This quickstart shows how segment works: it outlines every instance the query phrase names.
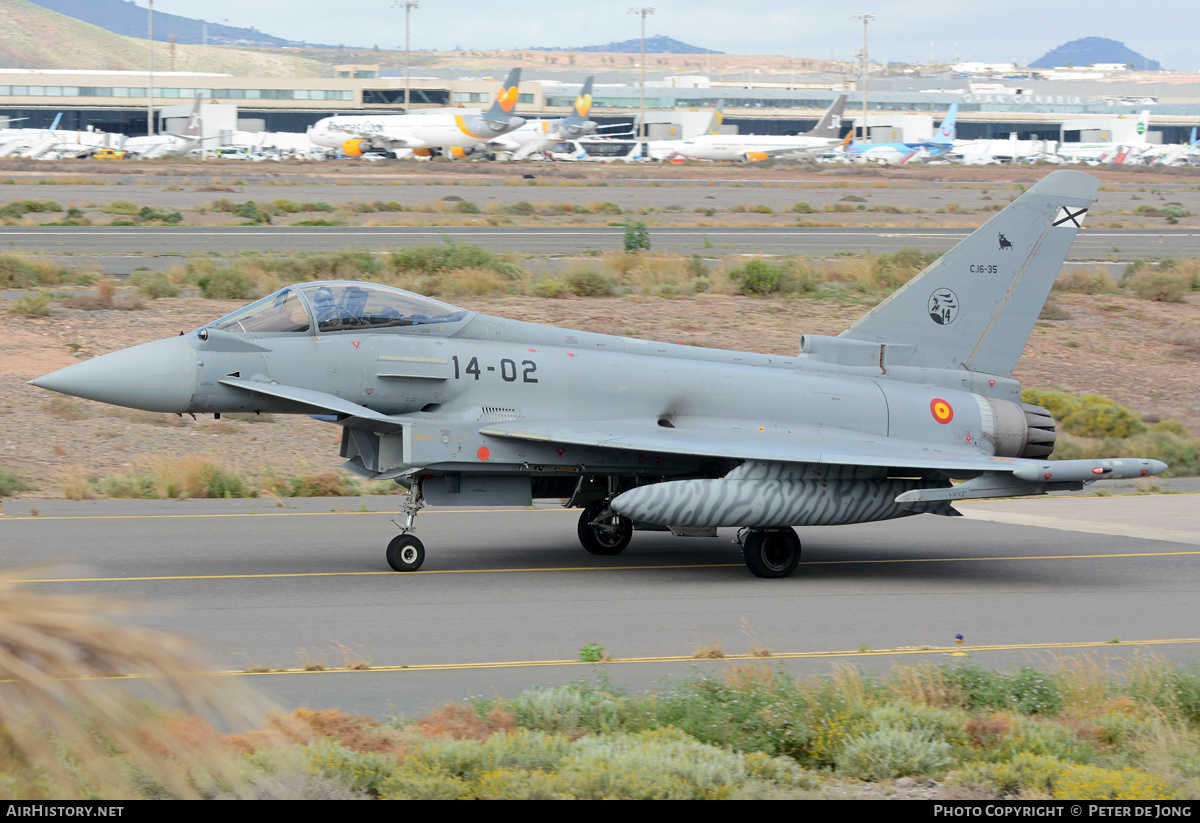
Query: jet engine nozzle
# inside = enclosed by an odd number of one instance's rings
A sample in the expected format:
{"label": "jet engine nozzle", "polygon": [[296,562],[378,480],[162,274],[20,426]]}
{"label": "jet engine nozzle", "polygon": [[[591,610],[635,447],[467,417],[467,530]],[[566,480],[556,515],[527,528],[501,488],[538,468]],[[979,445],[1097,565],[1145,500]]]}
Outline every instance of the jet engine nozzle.
{"label": "jet engine nozzle", "polygon": [[997,456],[1037,459],[1046,457],[1052,453],[1056,439],[1056,423],[1048,410],[1035,405],[991,398],[980,398],[980,406],[984,422],[983,437],[992,442]]}

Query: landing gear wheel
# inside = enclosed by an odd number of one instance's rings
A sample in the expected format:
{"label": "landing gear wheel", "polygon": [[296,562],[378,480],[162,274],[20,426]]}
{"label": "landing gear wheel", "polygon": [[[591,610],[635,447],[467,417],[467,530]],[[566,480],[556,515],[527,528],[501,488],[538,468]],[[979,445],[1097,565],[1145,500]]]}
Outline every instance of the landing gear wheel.
{"label": "landing gear wheel", "polygon": [[396,572],[410,572],[418,570],[422,564],[425,556],[425,552],[422,541],[410,534],[396,536],[388,545],[386,555],[389,564]]}
{"label": "landing gear wheel", "polygon": [[742,548],[745,562],[751,573],[760,578],[783,578],[789,576],[799,563],[801,552],[801,543],[794,529],[789,528],[781,531],[751,531],[745,538]]}
{"label": "landing gear wheel", "polygon": [[588,552],[597,555],[615,555],[621,553],[629,544],[632,534],[632,520],[614,513],[598,521],[596,517],[608,508],[607,502],[599,502],[585,508],[579,519],[577,532],[580,542]]}

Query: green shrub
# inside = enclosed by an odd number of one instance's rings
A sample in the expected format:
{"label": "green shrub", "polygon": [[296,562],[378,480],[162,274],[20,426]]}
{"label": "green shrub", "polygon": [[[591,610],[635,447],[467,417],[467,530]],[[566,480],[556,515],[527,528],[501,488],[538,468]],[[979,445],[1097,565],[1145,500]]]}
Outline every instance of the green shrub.
{"label": "green shrub", "polygon": [[616,283],[610,275],[600,269],[584,266],[578,266],[570,269],[565,275],[565,279],[572,292],[582,297],[597,297],[610,296],[616,293]]}
{"label": "green shrub", "polygon": [[880,254],[873,259],[874,279],[878,288],[892,290],[906,283],[941,256],[932,252],[924,252],[914,247],[903,247],[893,254]]}
{"label": "green shrub", "polygon": [[361,485],[357,479],[345,473],[331,471],[310,475],[289,476],[269,475],[264,482],[264,489],[280,497],[331,497],[356,496],[362,492]]}
{"label": "green shrub", "polygon": [[[1018,715],[1009,718],[1010,729],[1007,733],[986,741],[978,753],[979,758],[994,761],[1005,761],[1022,754],[1029,754],[1053,757],[1065,762],[1080,763],[1090,763],[1096,759],[1096,751],[1088,740],[1081,738],[1068,726],[1054,719],[1046,719],[1042,717],[1027,717]],[[1014,701],[1013,706],[1021,703],[1019,699]]]}
{"label": "green shrub", "polygon": [[633,254],[643,251],[650,251],[651,243],[648,231],[644,222],[626,218],[624,226],[623,249],[628,254]]}
{"label": "green shrub", "polygon": [[858,779],[876,781],[908,775],[929,775],[939,773],[951,763],[952,746],[928,732],[886,728],[849,739],[834,759],[839,774]]}
{"label": "green shrub", "polygon": [[108,214],[128,216],[137,216],[141,208],[131,201],[123,200],[115,200],[110,203],[100,208],[99,211]]}
{"label": "green shrub", "polygon": [[1058,712],[1064,701],[1055,682],[1045,673],[1025,665],[1012,674],[997,672],[973,664],[950,668],[946,672],[946,681],[961,689],[967,710],[1011,710],[1032,715],[1052,715]]}
{"label": "green shrub", "polygon": [[272,222],[270,214],[257,206],[254,201],[247,201],[236,208],[233,213],[252,224],[269,224]]}
{"label": "green shrub", "polygon": [[177,211],[171,212],[159,212],[147,206],[140,209],[138,213],[139,219],[143,221],[159,221],[168,224],[178,224],[183,221],[181,213]]}
{"label": "green shrub", "polygon": [[96,492],[102,496],[121,499],[159,499],[162,495],[157,478],[149,474],[108,475],[100,478],[94,483]]}
{"label": "green shrub", "polygon": [[51,296],[49,292],[41,291],[25,292],[9,305],[9,313],[31,317],[47,316],[50,312]]}
{"label": "green shrub", "polygon": [[15,219],[19,218],[28,213],[58,212],[63,210],[61,204],[52,200],[41,201],[35,200],[20,200],[11,202],[0,208],[0,217]]}
{"label": "green shrub", "polygon": [[521,267],[509,261],[502,256],[474,244],[448,241],[438,245],[417,245],[393,252],[390,256],[391,265],[398,271],[428,274],[437,274],[457,269],[481,269],[495,272],[512,281],[519,280],[524,273]]}
{"label": "green shrub", "polygon": [[239,300],[249,299],[256,294],[256,286],[254,280],[248,275],[243,272],[233,268],[221,268],[199,277],[196,282],[203,296],[210,299]]}
{"label": "green shrub", "polygon": [[1053,286],[1055,291],[1089,294],[1095,294],[1113,290],[1114,284],[1106,272],[1098,267],[1093,267],[1086,269],[1075,268],[1059,275]]}
{"label": "green shrub", "polygon": [[0,498],[5,497],[9,497],[16,493],[33,489],[34,487],[23,477],[0,467]]}
{"label": "green shrub", "polygon": [[1079,436],[1101,438],[1126,438],[1146,431],[1146,427],[1137,413],[1100,395],[1086,394],[1080,398],[1081,406],[1061,420],[1062,430]]}
{"label": "green shrub", "polygon": [[620,703],[608,693],[595,690],[583,683],[563,686],[530,689],[523,692],[506,707],[521,727],[549,733],[576,736],[584,732],[603,732],[619,727]]}
{"label": "green shrub", "polygon": [[617,216],[623,214],[621,207],[617,204],[610,201],[603,201],[592,208],[593,212],[600,215]]}
{"label": "green shrub", "polygon": [[809,203],[802,201],[794,204],[791,209],[792,213],[810,214],[816,211]]}
{"label": "green shrub", "polygon": [[0,255],[0,287],[9,289],[16,288],[27,288],[43,284],[43,278],[37,267],[24,259],[11,255]]}
{"label": "green shrub", "polygon": [[178,286],[163,272],[138,271],[132,274],[129,278],[128,282],[133,285],[138,294],[151,299],[156,299],[164,297],[177,297],[180,291]]}
{"label": "green shrub", "polygon": [[779,292],[781,287],[782,269],[778,266],[766,262],[762,260],[751,260],[741,267],[730,271],[728,275],[731,280],[736,283],[739,292],[748,295],[761,295]]}
{"label": "green shrub", "polygon": [[288,199],[278,199],[270,201],[263,209],[277,215],[298,213],[305,210],[302,204],[296,201]]}
{"label": "green shrub", "polygon": [[1139,298],[1158,302],[1169,302],[1174,303],[1183,302],[1183,297],[1191,288],[1191,278],[1171,270],[1142,269],[1129,278],[1128,283]]}
{"label": "green shrub", "polygon": [[1062,431],[1084,437],[1103,438],[1125,438],[1145,432],[1147,428],[1137,413],[1101,395],[1089,394],[1078,396],[1067,393],[1027,389],[1022,391],[1022,401],[1046,408],[1058,422]]}
{"label": "green shrub", "polygon": [[535,296],[545,298],[556,298],[561,297],[571,291],[571,287],[565,279],[550,277],[536,280],[528,287],[528,292]]}
{"label": "green shrub", "polygon": [[952,786],[963,786],[987,790],[992,797],[1033,795],[1046,796],[1052,794],[1058,777],[1071,765],[1054,757],[1040,754],[1018,753],[1008,761],[995,763],[970,763],[958,770],[947,783]]}

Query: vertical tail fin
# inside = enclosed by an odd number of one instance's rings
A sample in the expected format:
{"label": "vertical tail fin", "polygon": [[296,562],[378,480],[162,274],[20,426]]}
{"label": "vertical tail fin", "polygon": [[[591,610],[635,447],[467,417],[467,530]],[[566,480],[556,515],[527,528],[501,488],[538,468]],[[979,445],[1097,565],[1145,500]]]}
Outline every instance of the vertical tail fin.
{"label": "vertical tail fin", "polygon": [[938,128],[930,142],[936,145],[943,146],[952,146],[956,137],[956,118],[958,110],[958,102],[951,104],[948,110],[946,116]]}
{"label": "vertical tail fin", "polygon": [[723,110],[725,103],[725,99],[719,99],[717,103],[713,116],[705,133],[712,135],[717,135],[721,133],[720,128],[723,122]]}
{"label": "vertical tail fin", "polygon": [[813,129],[805,134],[809,136],[830,139],[837,139],[840,135],[847,98],[847,94],[841,94],[829,107]]}
{"label": "vertical tail fin", "polygon": [[54,131],[58,129],[60,123],[63,116],[63,112],[59,112],[54,119],[48,131]]}
{"label": "vertical tail fin", "polygon": [[502,122],[507,123],[514,113],[519,96],[518,88],[522,69],[518,67],[511,70],[510,74],[499,91],[491,108],[483,115],[483,119],[495,122]]}
{"label": "vertical tail fin", "polygon": [[595,131],[597,124],[587,119],[593,100],[592,94],[594,77],[588,76],[579,94],[574,101],[571,114],[559,121],[558,132],[565,135],[579,136]]}
{"label": "vertical tail fin", "polygon": [[1097,190],[1100,181],[1079,171],[1054,171],[839,335],[851,339],[914,347],[908,366],[947,369],[958,368],[1010,377]]}
{"label": "vertical tail fin", "polygon": [[202,95],[197,95],[186,126],[181,132],[180,136],[191,138],[199,138],[202,132],[201,125],[201,113]]}
{"label": "vertical tail fin", "polygon": [[565,120],[569,122],[580,123],[586,121],[589,112],[592,105],[592,96],[594,77],[590,75],[586,80],[579,94],[574,102],[572,112]]}
{"label": "vertical tail fin", "polygon": [[1143,110],[1140,114],[1135,127],[1135,132],[1130,141],[1132,145],[1146,145],[1148,141],[1149,124],[1150,114],[1149,110]]}

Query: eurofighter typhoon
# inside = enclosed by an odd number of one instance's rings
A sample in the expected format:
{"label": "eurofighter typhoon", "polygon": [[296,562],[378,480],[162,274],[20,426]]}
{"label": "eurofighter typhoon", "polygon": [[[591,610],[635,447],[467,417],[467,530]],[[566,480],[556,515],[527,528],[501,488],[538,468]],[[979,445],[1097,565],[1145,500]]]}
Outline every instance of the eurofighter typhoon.
{"label": "eurofighter typhoon", "polygon": [[367,479],[391,478],[409,489],[385,558],[397,572],[420,569],[426,550],[412,531],[422,506],[526,506],[535,498],[558,498],[579,509],[578,536],[587,552],[620,554],[638,528],[712,537],[720,527],[736,528],[745,564],[759,578],[786,578],[798,564],[802,545],[793,527],[861,523],[921,514],[954,515],[952,501],[1078,489],[1093,481],[1158,475],[1166,464],[1141,458],[1050,461],[1056,424],[1047,410],[1021,402],[1019,383],[1010,376],[1099,185],[1097,179],[1072,170],[1051,173],[837,337],[804,334],[797,357],[721,351],[515,322],[461,309],[395,288],[357,282],[310,282],[290,286],[194,331],[91,359],[34,380],[33,385],[79,397],[155,412],[308,414],[340,427],[344,468]]}

